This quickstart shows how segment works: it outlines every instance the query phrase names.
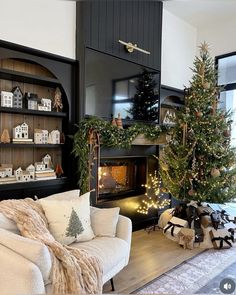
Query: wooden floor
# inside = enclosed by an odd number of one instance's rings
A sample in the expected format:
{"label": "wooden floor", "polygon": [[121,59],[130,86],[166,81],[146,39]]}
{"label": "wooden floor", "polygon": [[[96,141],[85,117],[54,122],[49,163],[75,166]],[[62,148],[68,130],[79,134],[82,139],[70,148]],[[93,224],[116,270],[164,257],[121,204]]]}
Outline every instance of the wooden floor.
{"label": "wooden floor", "polygon": [[[160,230],[153,231],[148,234],[144,229],[133,233],[132,239],[131,256],[128,266],[122,270],[119,274],[114,277],[115,291],[114,293],[130,293],[141,287],[155,278],[176,266],[177,265],[203,251],[202,249],[196,248],[193,250],[185,250],[176,243],[166,238],[165,237]],[[104,286],[103,293],[112,293],[110,282],[107,282]]]}

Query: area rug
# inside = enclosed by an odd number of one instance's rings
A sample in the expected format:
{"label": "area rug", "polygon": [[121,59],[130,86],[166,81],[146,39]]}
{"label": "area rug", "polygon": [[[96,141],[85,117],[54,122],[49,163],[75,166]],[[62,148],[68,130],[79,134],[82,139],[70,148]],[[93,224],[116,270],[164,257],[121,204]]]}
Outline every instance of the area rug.
{"label": "area rug", "polygon": [[[233,248],[219,250],[209,249],[186,261],[152,281],[143,287],[133,292],[133,294],[196,294],[194,293],[200,294],[207,293],[216,294],[217,288],[218,288],[218,293],[221,293],[219,288],[220,280],[218,283],[218,287],[216,281],[220,279],[222,274],[229,275],[236,264],[236,248],[234,244]],[[215,290],[210,290],[211,284]]]}

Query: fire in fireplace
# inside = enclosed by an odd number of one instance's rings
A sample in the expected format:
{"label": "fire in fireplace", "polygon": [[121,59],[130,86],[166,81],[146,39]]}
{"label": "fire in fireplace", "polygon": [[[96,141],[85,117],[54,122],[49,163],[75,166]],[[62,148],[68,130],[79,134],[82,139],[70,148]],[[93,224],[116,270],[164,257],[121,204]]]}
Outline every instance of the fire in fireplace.
{"label": "fire in fireplace", "polygon": [[98,182],[99,192],[99,198],[102,199],[120,197],[143,194],[145,189],[141,185],[146,183],[146,171],[147,161],[146,157],[131,157],[129,158],[117,158],[107,159],[105,158],[101,159],[100,166],[98,170],[98,176],[99,184]]}

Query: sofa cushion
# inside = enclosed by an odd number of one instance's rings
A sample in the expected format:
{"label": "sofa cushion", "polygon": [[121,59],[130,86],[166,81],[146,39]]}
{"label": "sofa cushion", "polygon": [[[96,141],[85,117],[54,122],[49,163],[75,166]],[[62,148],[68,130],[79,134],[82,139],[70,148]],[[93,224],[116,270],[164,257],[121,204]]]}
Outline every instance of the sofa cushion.
{"label": "sofa cushion", "polygon": [[91,212],[91,223],[93,231],[95,235],[96,236],[100,236],[115,237],[116,233],[116,228],[119,216],[120,207],[116,207],[114,208],[101,208],[103,209],[98,208],[94,208]]}
{"label": "sofa cushion", "polygon": [[19,229],[17,227],[16,223],[5,216],[4,214],[0,213],[0,229],[4,229],[16,234],[20,234]]}
{"label": "sofa cushion", "polygon": [[49,196],[45,198],[42,199],[46,200],[72,200],[77,199],[80,195],[80,190],[78,189],[74,190],[66,191],[65,192],[54,194]]}
{"label": "sofa cushion", "polygon": [[51,269],[52,265],[51,257],[48,248],[43,244],[41,242],[17,235],[6,230],[0,229],[0,244],[1,244],[19,254],[29,260],[33,263],[37,265],[41,272],[44,279],[44,282],[47,283],[48,282]]}
{"label": "sofa cushion", "polygon": [[74,243],[70,246],[77,248],[85,250],[90,254],[94,255],[100,259],[102,263],[103,269],[103,276],[110,272],[111,271],[122,261],[126,261],[127,254],[129,251],[129,247],[127,243],[123,240],[115,237],[116,238],[104,237],[97,237],[92,240],[88,242],[76,243]]}
{"label": "sofa cushion", "polygon": [[63,244],[68,245],[76,241],[86,241],[91,240],[94,236],[91,226],[90,215],[90,192],[89,192],[75,199],[67,200],[59,200],[41,199],[40,203],[42,206],[49,224],[49,230],[56,240]]}

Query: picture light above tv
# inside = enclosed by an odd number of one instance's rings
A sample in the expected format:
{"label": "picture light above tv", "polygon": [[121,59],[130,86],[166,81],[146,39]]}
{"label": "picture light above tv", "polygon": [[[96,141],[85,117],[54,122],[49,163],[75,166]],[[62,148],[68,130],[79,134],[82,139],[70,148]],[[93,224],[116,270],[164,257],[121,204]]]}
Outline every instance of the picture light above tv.
{"label": "picture light above tv", "polygon": [[150,121],[158,123],[160,83],[160,73],[154,70],[135,63],[88,48],[86,48],[85,65],[85,116],[95,116],[106,119],[110,119],[113,117],[118,117],[118,113],[123,120],[132,121]]}

